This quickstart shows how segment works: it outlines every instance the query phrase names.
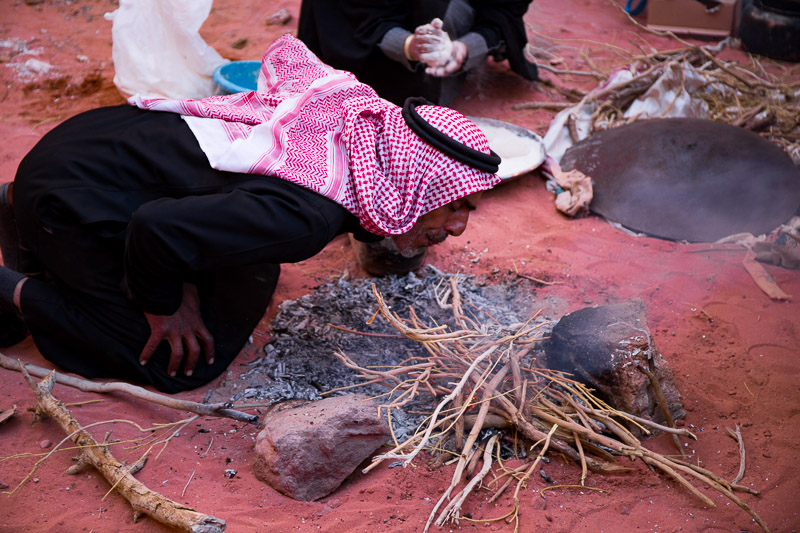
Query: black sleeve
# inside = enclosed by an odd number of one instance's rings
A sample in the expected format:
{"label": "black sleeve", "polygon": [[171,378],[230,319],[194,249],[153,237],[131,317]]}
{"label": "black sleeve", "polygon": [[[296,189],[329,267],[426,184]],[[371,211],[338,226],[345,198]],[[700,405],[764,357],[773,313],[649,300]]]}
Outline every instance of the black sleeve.
{"label": "black sleeve", "polygon": [[381,53],[377,46],[380,41],[389,30],[396,27],[408,28],[410,24],[408,3],[403,0],[303,0],[298,27],[298,38],[325,62],[341,69],[358,72],[360,67],[373,55]]}
{"label": "black sleeve", "polygon": [[152,314],[167,315],[174,313],[181,304],[183,280],[191,280],[193,272],[248,264],[297,262],[311,257],[323,249],[325,245],[343,230],[345,218],[352,217],[341,206],[317,194],[286,183],[281,183],[269,194],[260,194],[245,190],[235,190],[225,193],[179,198],[164,198],[146,203],[134,212],[128,228],[124,258],[125,276],[121,287],[126,296],[144,311]]}
{"label": "black sleeve", "polygon": [[483,36],[491,53],[499,60],[507,58],[512,69],[524,78],[533,80],[538,79],[536,66],[525,58],[523,50],[527,42],[527,35],[523,17],[526,13],[532,0],[479,0],[472,2],[476,12],[476,17],[472,30]]}

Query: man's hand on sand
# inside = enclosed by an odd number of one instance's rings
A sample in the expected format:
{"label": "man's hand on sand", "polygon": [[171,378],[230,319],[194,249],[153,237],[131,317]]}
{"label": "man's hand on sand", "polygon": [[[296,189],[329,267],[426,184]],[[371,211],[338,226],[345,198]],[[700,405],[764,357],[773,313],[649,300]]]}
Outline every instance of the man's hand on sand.
{"label": "man's hand on sand", "polygon": [[172,376],[176,375],[182,361],[184,361],[184,372],[187,376],[191,376],[196,366],[201,350],[206,354],[206,360],[208,364],[212,364],[214,360],[214,338],[204,324],[199,310],[199,299],[196,287],[184,282],[183,291],[183,299],[180,307],[177,312],[172,315],[155,315],[144,313],[150,326],[151,334],[140,356],[139,364],[146,365],[162,341],[168,341],[171,346],[170,360],[167,371]]}

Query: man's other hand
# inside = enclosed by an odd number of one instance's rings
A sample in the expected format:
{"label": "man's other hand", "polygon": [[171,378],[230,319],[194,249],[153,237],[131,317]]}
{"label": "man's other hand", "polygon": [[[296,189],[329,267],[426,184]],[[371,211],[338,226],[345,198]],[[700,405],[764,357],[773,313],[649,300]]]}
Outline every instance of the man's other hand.
{"label": "man's other hand", "polygon": [[170,359],[167,371],[171,377],[176,375],[182,361],[184,361],[184,372],[187,376],[191,376],[196,366],[201,350],[206,354],[206,360],[208,364],[212,364],[214,360],[214,341],[213,337],[203,322],[199,307],[199,299],[196,286],[184,282],[182,303],[178,310],[172,315],[155,315],[144,313],[150,326],[151,334],[140,356],[139,364],[146,365],[162,341],[169,341],[171,348]]}

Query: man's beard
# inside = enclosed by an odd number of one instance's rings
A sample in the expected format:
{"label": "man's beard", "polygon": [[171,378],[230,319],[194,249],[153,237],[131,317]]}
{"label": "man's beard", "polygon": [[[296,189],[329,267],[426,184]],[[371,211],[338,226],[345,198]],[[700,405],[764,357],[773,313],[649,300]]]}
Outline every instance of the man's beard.
{"label": "man's beard", "polygon": [[384,242],[386,248],[408,259],[413,258],[424,252],[427,249],[423,247],[418,247],[411,245],[402,247],[402,248],[397,245],[393,237],[387,237]]}

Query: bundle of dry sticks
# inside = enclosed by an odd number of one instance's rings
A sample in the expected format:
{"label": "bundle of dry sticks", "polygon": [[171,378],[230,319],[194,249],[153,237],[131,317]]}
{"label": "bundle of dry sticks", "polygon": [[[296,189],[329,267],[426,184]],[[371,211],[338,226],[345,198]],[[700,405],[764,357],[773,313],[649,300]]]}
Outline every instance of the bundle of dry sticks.
{"label": "bundle of dry sticks", "polygon": [[[403,335],[424,345],[427,355],[409,360],[392,369],[375,369],[357,365],[343,352],[336,356],[369,383],[381,383],[391,388],[390,402],[381,406],[391,420],[392,412],[414,401],[426,400],[432,411],[415,434],[402,443],[395,440],[393,449],[375,458],[365,472],[387,460],[410,464],[422,450],[458,459],[451,484],[433,508],[425,528],[465,519],[461,512],[464,500],[481,485],[495,492],[490,501],[498,499],[509,486],[515,485],[512,511],[494,520],[513,521],[518,531],[520,515],[519,495],[547,452],[558,453],[581,465],[581,487],[588,490],[600,490],[584,486],[588,471],[604,473],[631,469],[615,463],[621,457],[640,460],[652,470],[675,480],[712,508],[715,504],[692,481],[724,495],[743,509],[767,532],[767,527],[758,516],[735,492],[759,493],[750,488],[728,481],[698,465],[657,453],[643,446],[628,428],[634,426],[646,434],[653,430],[696,439],[688,430],[662,426],[613,409],[593,395],[585,386],[561,374],[538,367],[528,354],[540,339],[543,323],[532,325],[533,318],[523,325],[504,326],[491,317],[484,324],[464,313],[457,276],[452,276],[437,289],[438,303],[453,310],[453,326],[425,324],[410,306],[405,319],[390,310],[379,293],[373,288],[380,314]],[[500,442],[506,435],[512,441],[520,435],[528,449],[539,453],[514,470],[505,465],[500,454]],[[447,449],[446,443],[455,444],[452,450]],[[494,477],[490,482],[486,479],[491,471]]]}
{"label": "bundle of dry sticks", "polygon": [[[694,44],[670,32],[652,30],[629,18],[640,31],[674,39],[682,47],[666,50],[656,50],[647,44],[631,41],[639,53],[630,53],[620,48],[611,46],[614,57],[610,68],[603,68],[584,50],[581,55],[582,62],[593,67],[590,71],[569,70],[562,67],[563,59],[554,52],[561,46],[556,39],[546,37],[531,29],[537,36],[536,45],[530,44],[525,51],[546,71],[571,82],[580,76],[590,76],[600,81],[598,87],[588,92],[573,88],[565,89],[552,80],[544,80],[545,84],[551,85],[569,102],[533,102],[516,105],[514,109],[548,108],[553,109],[570,108],[570,133],[573,143],[595,132],[643,118],[626,112],[631,103],[640,98],[661,80],[670,77],[668,84],[674,98],[662,111],[661,116],[668,116],[679,96],[688,96],[701,106],[704,118],[737,126],[753,131],[778,144],[800,165],[800,82],[795,69],[781,63],[747,54],[748,64],[721,59],[725,50],[739,46],[735,39],[727,38],[713,45]],[[575,122],[585,108],[591,110],[588,131],[579,136]],[[622,81],[613,78],[619,67],[627,70],[633,75]],[[688,84],[687,73],[700,82]]]}

